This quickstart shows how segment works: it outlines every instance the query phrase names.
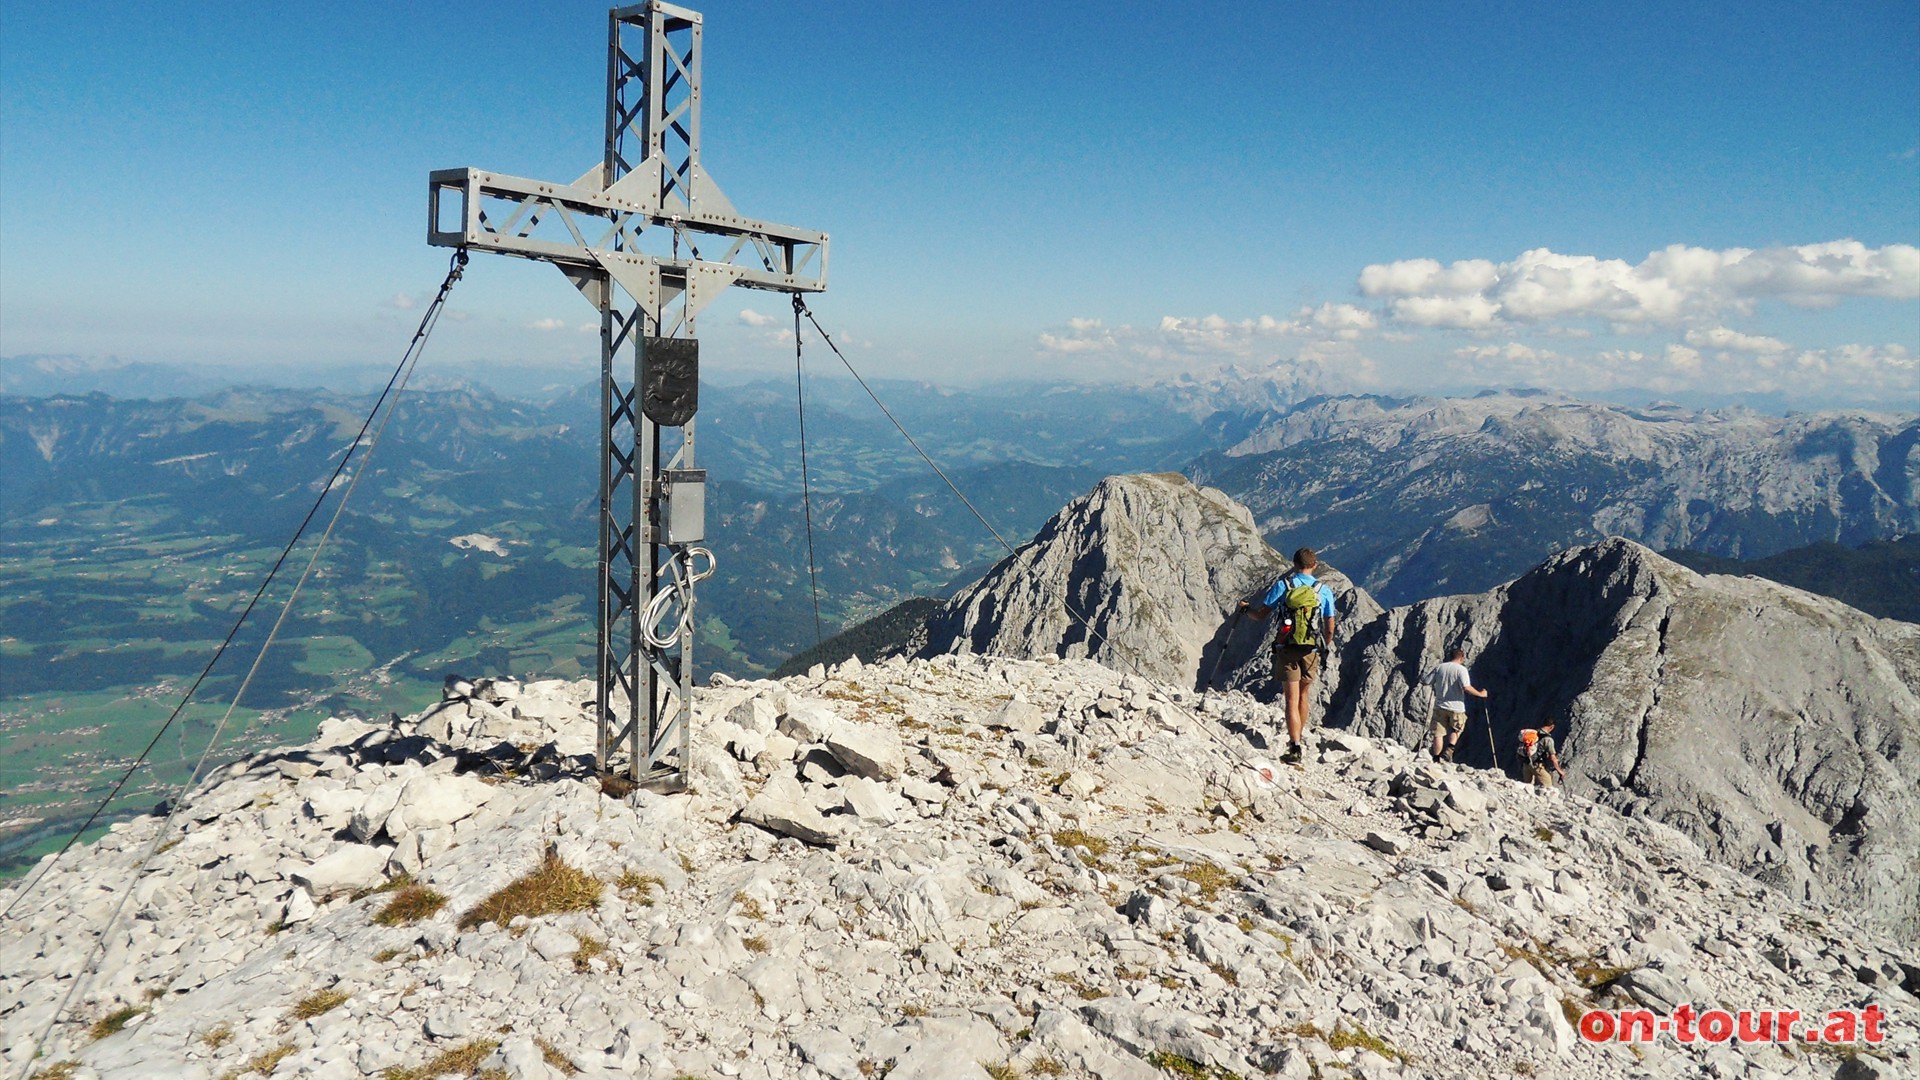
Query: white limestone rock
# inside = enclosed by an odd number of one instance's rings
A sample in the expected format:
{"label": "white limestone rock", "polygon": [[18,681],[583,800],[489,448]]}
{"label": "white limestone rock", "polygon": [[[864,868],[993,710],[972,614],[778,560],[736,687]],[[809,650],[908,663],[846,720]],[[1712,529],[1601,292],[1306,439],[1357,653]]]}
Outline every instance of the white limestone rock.
{"label": "white limestone rock", "polygon": [[408,831],[442,828],[463,820],[477,811],[502,792],[500,788],[486,783],[473,776],[426,774],[409,780],[396,798],[394,810],[404,816]]}
{"label": "white limestone rock", "polygon": [[769,780],[739,813],[742,820],[813,845],[836,845],[843,839],[842,830],[825,819],[809,799],[799,782],[791,776],[781,775]]}
{"label": "white limestone rock", "polygon": [[903,799],[888,786],[879,782],[855,775],[843,778],[838,785],[844,806],[866,824],[889,825],[909,815]]}
{"label": "white limestone rock", "polygon": [[771,734],[777,729],[782,707],[768,694],[756,694],[732,708],[726,715],[727,721],[746,731],[755,732],[763,736]]}
{"label": "white limestone rock", "polygon": [[1389,856],[1397,856],[1406,852],[1412,846],[1406,837],[1397,833],[1374,830],[1370,830],[1364,838],[1365,846]]}
{"label": "white limestone rock", "polygon": [[802,744],[817,744],[825,742],[830,735],[846,723],[835,711],[820,702],[808,699],[792,698],[778,721],[778,731]]}
{"label": "white limestone rock", "polygon": [[333,832],[348,826],[352,820],[355,812],[365,800],[365,792],[334,786],[322,786],[318,784],[305,784],[301,789],[305,795],[304,811],[309,818],[316,822],[327,832]]}
{"label": "white limestone rock", "polygon": [[317,910],[312,896],[306,887],[300,886],[293,889],[283,910],[282,923],[290,926],[305,922],[313,917]]}
{"label": "white limestone rock", "polygon": [[1038,734],[1045,719],[1038,708],[1025,699],[1024,695],[1017,693],[985,718],[984,723],[990,729],[1016,731],[1025,734]]}
{"label": "white limestone rock", "polygon": [[369,843],[385,828],[387,818],[397,803],[406,783],[404,778],[383,779],[371,781],[371,787],[352,815],[348,827],[353,838],[364,844]]}
{"label": "white limestone rock", "polygon": [[828,732],[824,740],[828,752],[851,774],[877,780],[895,780],[904,772],[904,753],[898,736],[894,731],[874,725],[846,722]]}
{"label": "white limestone rock", "polygon": [[345,844],[314,862],[291,873],[292,881],[313,897],[329,897],[340,892],[349,892],[372,887],[384,881],[384,873],[392,847]]}

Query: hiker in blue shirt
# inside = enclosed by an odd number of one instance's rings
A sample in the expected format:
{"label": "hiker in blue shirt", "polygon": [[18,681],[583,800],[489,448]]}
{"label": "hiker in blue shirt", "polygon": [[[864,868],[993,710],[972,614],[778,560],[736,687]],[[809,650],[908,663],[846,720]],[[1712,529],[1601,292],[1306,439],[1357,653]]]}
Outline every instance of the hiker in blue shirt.
{"label": "hiker in blue shirt", "polygon": [[1333,639],[1336,621],[1333,592],[1328,586],[1318,583],[1313,573],[1319,564],[1314,549],[1302,547],[1294,555],[1292,569],[1275,581],[1257,604],[1242,604],[1256,620],[1264,620],[1270,610],[1279,609],[1283,617],[1273,645],[1272,677],[1283,685],[1289,746],[1281,761],[1296,764],[1301,760],[1301,742],[1311,699],[1311,688]]}

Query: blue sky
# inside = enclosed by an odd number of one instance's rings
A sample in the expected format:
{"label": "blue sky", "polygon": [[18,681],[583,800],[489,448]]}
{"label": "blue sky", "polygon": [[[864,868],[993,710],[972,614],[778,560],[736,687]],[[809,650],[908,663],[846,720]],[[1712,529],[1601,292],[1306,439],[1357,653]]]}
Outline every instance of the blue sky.
{"label": "blue sky", "polygon": [[[1158,378],[1230,364],[1277,370],[1324,389],[1465,391],[1515,383],[1589,392],[1759,393],[1886,408],[1920,409],[1920,9],[1909,3],[1814,5],[1039,4],[714,3],[706,4],[704,162],[744,212],[833,234],[832,288],[812,304],[870,372],[950,381],[1015,377]],[[605,4],[151,5],[108,16],[81,5],[12,5],[0,24],[0,356],[59,354],[288,372],[392,362],[446,260],[423,242],[426,171],[464,164],[565,181],[599,158]],[[551,268],[489,257],[475,261],[431,362],[531,366],[586,381],[598,365],[589,309]],[[736,290],[702,315],[705,353],[715,371],[771,370],[787,360],[778,298]]]}

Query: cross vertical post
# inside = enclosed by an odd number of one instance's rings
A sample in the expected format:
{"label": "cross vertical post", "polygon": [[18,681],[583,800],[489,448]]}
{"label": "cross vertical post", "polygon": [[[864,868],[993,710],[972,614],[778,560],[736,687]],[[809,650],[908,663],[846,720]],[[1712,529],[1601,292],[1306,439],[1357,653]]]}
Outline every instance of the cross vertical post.
{"label": "cross vertical post", "polygon": [[699,310],[730,285],[789,293],[822,291],[826,283],[827,234],[741,217],[699,162],[701,14],[658,0],[609,12],[605,141],[603,160],[572,184],[553,184],[464,168],[430,173],[428,242],[555,263],[600,314],[601,345],[596,698],[598,766],[608,772],[623,757],[626,776],[661,791],[685,786],[692,718],[694,585],[713,568],[704,541],[705,473],[694,464],[699,352],[695,322]]}

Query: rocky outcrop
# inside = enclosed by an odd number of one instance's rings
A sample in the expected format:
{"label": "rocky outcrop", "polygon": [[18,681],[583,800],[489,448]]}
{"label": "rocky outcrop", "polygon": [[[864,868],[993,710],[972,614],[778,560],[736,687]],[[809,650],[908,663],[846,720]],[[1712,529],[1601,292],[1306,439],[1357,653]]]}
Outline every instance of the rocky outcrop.
{"label": "rocky outcrop", "polygon": [[1691,835],[1711,855],[1797,896],[1847,905],[1911,941],[1920,939],[1920,794],[1911,760],[1920,743],[1920,626],[1873,618],[1835,601],[1759,579],[1698,575],[1630,541],[1616,539],[1561,554],[1491,593],[1445,597],[1395,609],[1358,632],[1339,656],[1343,680],[1331,703],[1328,724],[1418,745],[1430,698],[1416,682],[1453,643],[1467,648],[1476,680],[1493,693],[1485,708],[1474,702],[1472,728],[1462,742],[1461,761],[1511,766],[1518,731],[1554,717],[1574,787],[1626,812],[1656,817]]}
{"label": "rocky outcrop", "polygon": [[[1248,511],[1214,489],[1198,487],[1177,473],[1112,476],[1062,510],[1029,542],[928,619],[922,638],[904,650],[924,656],[963,652],[1021,657],[1086,657],[1174,685],[1199,686],[1219,667],[1232,668],[1257,651],[1273,627],[1232,618],[1239,601],[1263,591],[1289,564],[1258,532]],[[1380,609],[1329,566],[1324,575],[1342,597],[1342,618],[1364,622]]]}
{"label": "rocky outcrop", "polygon": [[[182,800],[178,816],[137,818],[0,894],[0,999],[0,1055],[10,1076],[28,1068],[37,1032],[51,1029],[38,1070],[76,1078],[489,1075],[539,1080],[722,1076],[761,1080],[1031,1076],[1144,1080],[1166,1075],[1384,1078],[1482,1075],[1814,1078],[1912,1075],[1920,1060],[1920,962],[1846,910],[1792,900],[1717,865],[1675,829],[1565,793],[1541,794],[1487,771],[1420,764],[1401,745],[1338,730],[1314,733],[1305,765],[1266,777],[1247,758],[1280,718],[1240,692],[1201,695],[1080,661],[945,657],[841,668],[820,678],[719,685],[696,694],[691,793],[613,795],[586,768],[594,731],[585,684],[463,685],[430,713],[380,725],[332,720],[310,744],[234,763]],[[1705,1008],[1879,1009],[1887,1040],[1822,1056],[1798,1045],[1584,1043],[1569,1022],[1590,1007],[1669,1009],[1684,1001]],[[131,898],[93,969],[94,938],[122,896]],[[376,865],[322,884],[305,869],[330,862]],[[898,735],[897,757],[884,735],[853,752],[863,725]]]}

